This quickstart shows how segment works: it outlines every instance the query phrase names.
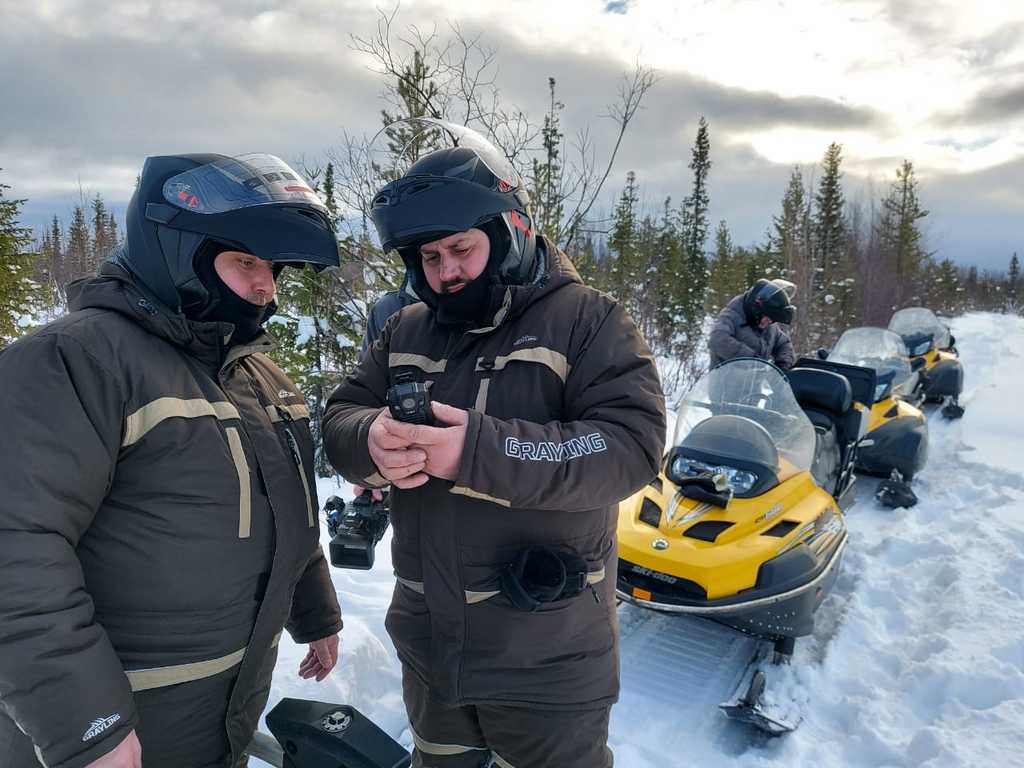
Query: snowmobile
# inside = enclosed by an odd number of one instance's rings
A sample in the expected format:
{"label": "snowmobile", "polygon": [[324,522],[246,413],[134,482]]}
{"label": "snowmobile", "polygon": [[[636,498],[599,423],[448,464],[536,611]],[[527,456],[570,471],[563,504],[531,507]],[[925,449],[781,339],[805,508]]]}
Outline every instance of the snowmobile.
{"label": "snowmobile", "polygon": [[[854,404],[850,380],[832,371],[796,367],[787,376],[769,362],[753,358],[739,358],[725,362],[705,374],[679,404],[675,435],[658,478],[619,506],[617,594],[623,600],[649,609],[710,619],[761,640],[733,696],[719,707],[729,716],[777,735],[794,729],[799,721],[781,717],[763,707],[764,664],[788,661],[797,637],[813,633],[815,611],[834,583],[848,537],[841,507],[852,500],[854,458],[864,422]],[[874,371],[860,368],[861,391],[873,390]]]}
{"label": "snowmobile", "polygon": [[963,416],[964,410],[958,401],[963,388],[963,369],[958,357],[954,339],[948,327],[940,321],[932,311],[923,307],[913,307],[900,310],[894,314],[889,323],[889,329],[902,337],[911,359],[924,359],[924,365],[921,369],[916,394],[924,403],[942,404],[941,413],[946,419],[956,419]]}
{"label": "snowmobile", "polygon": [[882,328],[863,327],[846,330],[831,351],[819,350],[819,357],[828,361],[875,369],[876,389],[867,413],[867,433],[858,446],[856,467],[863,473],[884,478],[879,485],[876,496],[881,503],[890,507],[908,507],[916,504],[917,498],[911,487],[912,480],[925,464],[928,452],[928,428],[925,414],[915,405],[920,402],[916,394],[920,371],[924,364],[922,359],[911,360],[903,340],[898,334]]}

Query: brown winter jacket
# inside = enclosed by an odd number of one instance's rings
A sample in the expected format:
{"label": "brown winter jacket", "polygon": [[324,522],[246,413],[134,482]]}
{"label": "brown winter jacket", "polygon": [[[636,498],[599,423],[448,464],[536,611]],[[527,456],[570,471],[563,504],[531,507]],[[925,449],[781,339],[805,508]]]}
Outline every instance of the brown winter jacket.
{"label": "brown winter jacket", "polygon": [[[454,483],[437,478],[414,490],[392,491],[393,561],[398,581],[386,624],[402,661],[429,685],[432,697],[446,704],[515,703],[556,709],[613,703],[619,690],[615,591],[617,503],[648,482],[657,472],[665,434],[664,400],[653,359],[632,321],[612,299],[583,285],[567,257],[551,249],[534,285],[509,288],[491,326],[464,332],[437,325],[427,304],[415,304],[393,316],[361,365],[330,398],[325,417],[325,448],[331,461],[348,480],[372,486],[385,483],[367,452],[367,432],[397,374],[411,373],[430,383],[433,399],[470,411],[460,474]],[[516,611],[500,591],[499,570],[527,546],[543,544],[574,551],[586,561],[593,588],[572,599],[549,603],[535,613]]]}
{"label": "brown winter jacket", "polygon": [[724,361],[739,357],[755,357],[767,360],[784,369],[791,368],[797,359],[789,336],[777,322],[764,329],[760,329],[750,324],[745,312],[743,302],[745,293],[735,297],[723,308],[715,322],[709,337],[710,365],[714,367]]}
{"label": "brown winter jacket", "polygon": [[[211,727],[225,729],[235,760],[245,748],[267,699],[280,631],[285,625],[298,643],[334,634],[341,626],[339,609],[319,544],[312,444],[302,394],[263,353],[273,345],[266,335],[247,347],[224,348],[225,324],[190,322],[158,305],[119,267],[107,263],[100,275],[72,286],[71,313],[0,353],[0,436],[0,717],[9,716],[32,740],[48,768],[79,768],[111,750],[137,723],[141,713],[132,692],[146,691],[149,702],[164,692],[189,703],[188,683],[217,674],[238,675],[230,698]],[[183,723],[217,716],[196,702],[194,711],[181,711]],[[197,755],[194,766],[217,756]]]}

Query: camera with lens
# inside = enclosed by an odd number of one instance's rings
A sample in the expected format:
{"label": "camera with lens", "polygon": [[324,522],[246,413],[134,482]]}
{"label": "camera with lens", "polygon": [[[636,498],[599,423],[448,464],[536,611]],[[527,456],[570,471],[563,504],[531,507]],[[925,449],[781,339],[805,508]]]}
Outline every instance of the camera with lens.
{"label": "camera with lens", "polygon": [[391,416],[398,421],[414,424],[434,425],[429,384],[417,381],[409,374],[397,376],[395,384],[388,389],[386,396],[387,402]]}
{"label": "camera with lens", "polygon": [[382,500],[374,501],[370,489],[348,503],[336,496],[328,498],[324,506],[326,514],[328,531],[332,538],[329,547],[330,560],[334,567],[364,570],[370,569],[374,562],[375,546],[383,536],[389,524],[389,505],[388,493],[384,491]]}

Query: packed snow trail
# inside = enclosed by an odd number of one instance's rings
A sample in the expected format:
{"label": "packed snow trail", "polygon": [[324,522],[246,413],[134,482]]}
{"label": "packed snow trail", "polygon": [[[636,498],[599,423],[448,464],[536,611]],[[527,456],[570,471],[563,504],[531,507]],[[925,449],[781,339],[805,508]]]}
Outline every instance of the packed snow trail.
{"label": "packed snow trail", "polygon": [[[805,720],[796,733],[774,740],[725,719],[713,704],[706,716],[681,717],[682,711],[707,691],[666,691],[658,670],[684,664],[651,628],[660,624],[668,634],[673,618],[626,606],[620,608],[623,684],[621,699],[613,710],[610,739],[618,768],[669,768],[675,766],[746,766],[895,767],[1024,766],[1024,396],[1024,318],[976,313],[956,320],[953,329],[965,368],[964,419],[946,423],[938,413],[931,415],[929,463],[914,483],[921,502],[911,510],[884,510],[870,496],[870,482],[847,517],[850,539],[837,585],[818,613],[815,637],[798,640],[792,666],[772,670],[768,694],[804,700]],[[299,680],[296,671],[305,650],[284,637],[269,704],[287,696],[353,704],[407,746],[411,743],[400,692],[400,668],[382,623],[394,584],[387,539],[377,547],[377,565],[369,572],[331,570],[345,616],[340,667],[322,684]],[[705,665],[713,677],[729,666],[706,658],[689,666]],[[321,500],[340,490],[329,481],[320,481]]]}

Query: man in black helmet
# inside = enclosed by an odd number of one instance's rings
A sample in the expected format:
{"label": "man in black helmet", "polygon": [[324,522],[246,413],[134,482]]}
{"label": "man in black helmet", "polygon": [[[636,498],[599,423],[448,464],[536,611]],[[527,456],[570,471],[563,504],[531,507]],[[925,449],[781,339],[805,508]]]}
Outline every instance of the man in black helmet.
{"label": "man in black helmet", "polygon": [[69,287],[69,314],[5,349],[0,358],[5,405],[0,412],[0,488],[0,761],[8,768],[140,768],[228,768],[239,765],[267,699],[281,630],[310,647],[299,674],[322,679],[336,663],[341,616],[319,544],[313,451],[304,397],[265,354],[274,344],[261,326],[274,311],[275,278],[285,265],[327,267],[339,262],[336,241],[324,206],[297,173],[273,156],[188,155],[148,158],[128,209],[126,242],[95,276]]}
{"label": "man in black helmet", "polygon": [[[519,179],[503,158],[479,136],[445,125],[460,146],[428,154],[376,195],[371,213],[385,249],[397,249],[407,265],[412,285],[423,301],[395,314],[358,368],[329,399],[325,421],[325,449],[345,478],[373,488],[392,483],[393,561],[398,581],[386,624],[403,666],[403,692],[416,748],[412,766],[433,768],[528,767],[599,768],[613,763],[606,742],[610,707],[618,695],[618,644],[615,605],[617,504],[655,476],[661,456],[665,426],[663,397],[652,356],[631,320],[613,300],[583,285],[568,258],[536,233]],[[384,406],[390,386],[430,385],[434,426],[397,421]]]}
{"label": "man in black helmet", "polygon": [[791,325],[795,318],[796,308],[790,303],[795,290],[793,283],[783,280],[759,279],[750,289],[732,299],[721,311],[712,329],[709,339],[710,367],[737,357],[756,357],[770,361],[783,370],[793,367],[796,357],[789,335],[777,324]]}

